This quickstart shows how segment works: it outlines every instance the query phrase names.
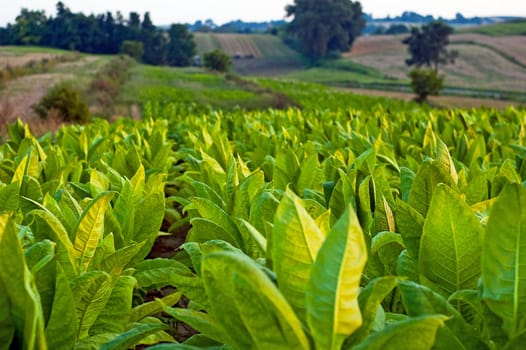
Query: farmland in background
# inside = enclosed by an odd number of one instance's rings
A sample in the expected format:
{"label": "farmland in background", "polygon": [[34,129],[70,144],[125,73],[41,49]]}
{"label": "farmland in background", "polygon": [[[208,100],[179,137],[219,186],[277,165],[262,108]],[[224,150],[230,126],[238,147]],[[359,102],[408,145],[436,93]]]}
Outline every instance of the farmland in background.
{"label": "farmland in background", "polygon": [[237,73],[247,75],[263,75],[270,76],[283,75],[296,70],[303,69],[304,65],[299,54],[284,44],[280,38],[276,36],[261,34],[238,34],[216,33],[195,33],[194,35],[197,46],[197,53],[202,56],[205,53],[219,48],[233,58],[233,68]]}
{"label": "farmland in background", "polygon": [[64,62],[60,62],[43,72],[25,75],[9,81],[3,82],[0,92],[0,116],[3,123],[9,123],[19,117],[36,124],[40,122],[39,118],[32,110],[32,106],[42,98],[50,88],[61,82],[72,81],[81,89],[86,89],[94,74],[106,63],[110,60],[111,56],[79,55],[66,51],[35,47],[1,47],[0,52],[0,71],[9,67],[19,67],[44,64],[60,57],[65,57]]}
{"label": "farmland in background", "polygon": [[[234,70],[241,75],[254,75],[279,76],[285,78],[344,87],[389,91],[409,92],[407,73],[410,69],[404,64],[407,57],[406,47],[400,42],[406,35],[392,36],[363,36],[357,39],[350,53],[345,53],[340,60],[325,62],[315,67],[307,67],[303,64],[299,55],[284,44],[278,37],[261,34],[236,34],[196,33],[195,37],[199,54],[216,49],[221,49],[232,57]],[[443,72],[446,77],[446,87],[444,94],[488,99],[526,101],[526,36],[521,35],[524,22],[491,25],[479,28],[472,33],[465,29],[451,37],[451,48],[459,51],[459,57],[455,64],[444,67]]]}

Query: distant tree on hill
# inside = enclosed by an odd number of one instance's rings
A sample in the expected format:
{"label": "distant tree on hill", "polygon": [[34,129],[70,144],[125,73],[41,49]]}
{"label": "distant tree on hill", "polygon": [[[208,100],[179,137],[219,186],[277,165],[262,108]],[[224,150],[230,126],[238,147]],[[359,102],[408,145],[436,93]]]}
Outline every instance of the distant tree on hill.
{"label": "distant tree on hill", "polygon": [[[421,103],[425,101],[428,95],[437,95],[443,88],[444,77],[438,74],[438,69],[440,64],[454,63],[455,59],[459,54],[455,51],[446,49],[449,42],[449,35],[453,33],[453,29],[441,21],[433,21],[419,28],[412,28],[411,35],[403,40],[403,43],[408,45],[408,50],[410,54],[410,58],[405,61],[408,66],[417,66],[409,74],[411,81],[411,85],[417,96],[417,101]],[[428,69],[421,69],[422,65]]]}
{"label": "distant tree on hill", "polygon": [[124,41],[123,41],[121,46],[120,53],[123,54],[127,55],[139,62],[144,53],[144,48],[143,43],[139,41],[126,40]]}
{"label": "distant tree on hill", "polygon": [[[98,54],[117,54],[123,47],[123,42],[128,41],[124,46],[124,52],[136,58],[139,57],[144,63],[156,65],[168,64],[177,65],[191,64],[191,60],[183,57],[193,57],[195,47],[189,34],[183,30],[182,26],[176,26],[172,33],[155,26],[152,21],[149,13],[145,13],[141,22],[141,16],[135,12],[131,12],[127,21],[118,11],[115,17],[109,12],[103,14],[86,16],[82,13],[73,13],[64,3],[59,1],[56,6],[56,15],[48,17],[44,11],[37,11],[22,9],[14,24],[9,24],[4,28],[0,28],[0,45],[38,45]],[[138,56],[138,46],[132,48],[128,42],[141,43],[144,49],[142,55]]]}
{"label": "distant tree on hill", "polygon": [[355,39],[359,36],[365,25],[365,21],[360,3],[347,0],[295,0],[293,5],[286,6],[287,16],[294,17],[288,28],[288,32],[297,38],[302,53],[314,61],[337,53],[348,51],[351,47]]}
{"label": "distant tree on hill", "polygon": [[414,65],[418,67],[425,66],[432,68],[437,72],[440,64],[454,63],[456,57],[458,56],[458,52],[453,50],[446,50],[449,43],[449,37],[453,32],[453,28],[449,26],[442,21],[433,21],[419,28],[412,27],[410,36],[401,41],[408,46],[408,50],[411,57],[406,60],[406,64],[410,66]]}
{"label": "distant tree on hill", "polygon": [[167,63],[172,66],[188,66],[192,64],[192,59],[196,52],[196,47],[193,36],[189,31],[186,25],[180,24],[172,24],[168,32],[169,34],[169,41],[167,49]]}
{"label": "distant tree on hill", "polygon": [[232,61],[230,57],[222,51],[217,49],[215,50],[204,54],[203,60],[204,62],[204,66],[209,69],[220,72],[227,72],[231,69]]}

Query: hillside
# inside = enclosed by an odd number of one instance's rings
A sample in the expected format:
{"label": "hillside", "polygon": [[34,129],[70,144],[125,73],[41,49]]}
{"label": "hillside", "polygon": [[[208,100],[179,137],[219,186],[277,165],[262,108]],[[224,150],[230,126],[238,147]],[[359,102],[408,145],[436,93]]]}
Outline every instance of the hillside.
{"label": "hillside", "polygon": [[502,23],[493,24],[464,29],[463,32],[475,33],[499,37],[499,36],[522,35],[526,35],[526,20],[520,20],[516,21],[513,21]]}
{"label": "hillside", "polygon": [[[448,87],[447,93],[493,97],[499,98],[508,97],[516,98],[522,101],[526,100],[526,44],[526,36],[515,36],[494,37],[480,34],[463,33],[450,36],[451,48],[460,52],[455,64],[443,67],[442,71],[446,78],[446,83]],[[407,56],[406,47],[400,42],[405,36],[368,36],[360,37],[354,45],[352,51],[344,55],[343,61],[351,62],[383,74],[374,83],[358,79],[349,82],[349,85],[362,87],[395,88],[402,85],[406,85],[408,68],[404,63]]]}
{"label": "hillside", "polygon": [[265,34],[241,34],[219,33],[195,33],[194,36],[197,46],[197,53],[202,56],[205,53],[215,49],[219,49],[225,52],[233,58],[233,68],[237,73],[247,75],[280,75],[285,74],[291,71],[304,68],[299,54],[284,44],[279,37]]}

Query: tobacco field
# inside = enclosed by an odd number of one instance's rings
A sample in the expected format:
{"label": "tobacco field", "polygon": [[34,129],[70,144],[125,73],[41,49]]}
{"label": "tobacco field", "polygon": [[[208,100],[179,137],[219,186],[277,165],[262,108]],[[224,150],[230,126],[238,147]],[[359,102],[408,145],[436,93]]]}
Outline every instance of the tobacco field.
{"label": "tobacco field", "polygon": [[[100,119],[83,126],[71,125],[37,138],[23,122],[12,124],[0,146],[0,349],[144,349],[262,349],[329,350],[344,349],[520,349],[526,340],[526,113],[523,109],[435,110],[381,105],[330,110],[322,108],[254,111],[239,110],[198,112],[171,105],[147,104],[142,121],[124,119],[111,123]],[[156,240],[177,235],[185,242],[169,257],[149,257]]]}

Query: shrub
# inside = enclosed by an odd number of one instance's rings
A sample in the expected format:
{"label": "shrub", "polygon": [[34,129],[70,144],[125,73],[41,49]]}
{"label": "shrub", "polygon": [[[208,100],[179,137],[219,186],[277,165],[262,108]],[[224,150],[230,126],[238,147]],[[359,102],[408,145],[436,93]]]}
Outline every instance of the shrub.
{"label": "shrub", "polygon": [[46,118],[51,114],[56,115],[66,122],[70,122],[85,123],[90,121],[90,116],[88,106],[84,100],[79,90],[77,89],[70,83],[65,82],[55,86],[42,98],[40,102],[33,107],[34,111],[42,118]]}
{"label": "shrub", "polygon": [[431,95],[437,95],[443,88],[444,77],[439,75],[435,70],[429,69],[414,69],[410,71],[409,76],[411,80],[411,86],[413,90],[417,96],[416,101],[420,103],[426,101],[427,97]]}
{"label": "shrub", "polygon": [[144,53],[144,46],[142,42],[138,41],[124,40],[121,45],[120,52],[122,54],[123,54],[127,55],[137,61],[140,61]]}
{"label": "shrub", "polygon": [[204,54],[204,66],[209,69],[220,72],[227,72],[231,69],[232,62],[231,58],[221,50],[216,49],[216,50],[209,52]]}

